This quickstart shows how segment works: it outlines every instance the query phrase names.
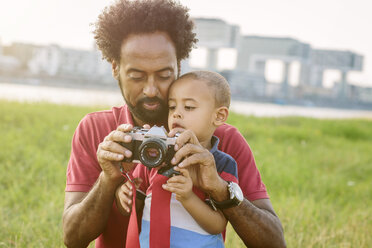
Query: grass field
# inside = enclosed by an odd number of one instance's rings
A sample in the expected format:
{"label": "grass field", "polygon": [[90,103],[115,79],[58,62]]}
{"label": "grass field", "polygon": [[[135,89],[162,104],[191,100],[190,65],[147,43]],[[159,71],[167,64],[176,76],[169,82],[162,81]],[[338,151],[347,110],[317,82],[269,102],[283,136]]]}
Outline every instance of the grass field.
{"label": "grass field", "polygon": [[[372,121],[360,120],[320,120],[301,118],[261,118],[247,117],[231,114],[228,122],[239,128],[251,146],[257,163],[269,192],[273,205],[283,224],[288,247],[370,247],[372,240]],[[62,237],[61,218],[63,208],[66,166],[69,158],[71,137],[80,119],[87,113],[104,108],[62,106],[46,104],[24,104],[12,102],[0,101],[0,247],[63,247]],[[241,242],[229,227],[226,247],[243,247]]]}

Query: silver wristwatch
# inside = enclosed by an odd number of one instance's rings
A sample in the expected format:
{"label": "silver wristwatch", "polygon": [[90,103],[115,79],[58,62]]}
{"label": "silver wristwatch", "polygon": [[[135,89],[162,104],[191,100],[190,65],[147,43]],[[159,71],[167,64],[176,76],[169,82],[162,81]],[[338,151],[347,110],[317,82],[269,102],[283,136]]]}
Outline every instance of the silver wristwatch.
{"label": "silver wristwatch", "polygon": [[239,185],[233,182],[228,182],[228,188],[230,196],[229,199],[224,201],[218,202],[210,198],[210,202],[213,208],[221,209],[225,209],[237,206],[243,201],[244,197]]}

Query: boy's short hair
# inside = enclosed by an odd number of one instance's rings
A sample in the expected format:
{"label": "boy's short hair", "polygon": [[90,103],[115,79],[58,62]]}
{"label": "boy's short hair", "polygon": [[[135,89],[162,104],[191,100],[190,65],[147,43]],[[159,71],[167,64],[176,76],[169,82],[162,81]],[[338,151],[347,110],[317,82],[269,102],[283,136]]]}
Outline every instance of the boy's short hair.
{"label": "boy's short hair", "polygon": [[193,71],[185,74],[181,76],[178,80],[181,79],[191,78],[192,79],[199,80],[203,81],[207,83],[208,87],[213,88],[214,94],[215,103],[216,107],[220,107],[224,106],[228,108],[229,108],[230,104],[230,102],[231,94],[229,85],[226,79],[221,75],[215,72],[209,71]]}

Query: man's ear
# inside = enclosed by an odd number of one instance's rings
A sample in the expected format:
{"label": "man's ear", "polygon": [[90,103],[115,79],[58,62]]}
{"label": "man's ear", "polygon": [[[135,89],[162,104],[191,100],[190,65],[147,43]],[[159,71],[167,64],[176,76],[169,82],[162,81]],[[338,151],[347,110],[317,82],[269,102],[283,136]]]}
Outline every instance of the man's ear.
{"label": "man's ear", "polygon": [[112,75],[117,81],[119,78],[119,63],[117,63],[114,59],[111,64],[112,64]]}
{"label": "man's ear", "polygon": [[217,108],[215,112],[215,118],[213,122],[214,125],[216,126],[220,126],[225,123],[228,117],[229,111],[227,107],[223,106],[218,108]]}

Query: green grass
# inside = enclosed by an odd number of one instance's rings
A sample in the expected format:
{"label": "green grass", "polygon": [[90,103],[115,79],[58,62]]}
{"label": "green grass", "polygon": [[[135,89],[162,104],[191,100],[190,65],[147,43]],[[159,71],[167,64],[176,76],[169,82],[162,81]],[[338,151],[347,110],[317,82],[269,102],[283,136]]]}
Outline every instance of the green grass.
{"label": "green grass", "polygon": [[[362,120],[321,120],[302,118],[263,118],[247,117],[231,114],[228,121],[239,129],[248,141],[254,153],[257,164],[270,195],[272,204],[283,224],[288,247],[368,247],[372,242],[371,232],[372,228],[372,121]],[[78,107],[54,105],[44,103],[32,104],[23,104],[14,102],[0,101],[0,247],[63,247],[61,221],[63,208],[66,166],[69,158],[71,138],[78,123],[85,114],[103,108],[95,107]],[[242,243],[229,227],[226,247],[243,247]]]}

